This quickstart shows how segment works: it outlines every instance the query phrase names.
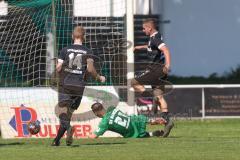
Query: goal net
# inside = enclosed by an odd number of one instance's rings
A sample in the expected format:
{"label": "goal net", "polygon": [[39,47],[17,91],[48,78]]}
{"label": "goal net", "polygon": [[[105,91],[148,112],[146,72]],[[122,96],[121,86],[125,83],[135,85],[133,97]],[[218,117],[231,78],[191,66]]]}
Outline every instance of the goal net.
{"label": "goal net", "polygon": [[[73,117],[79,130],[74,135],[78,137],[85,137],[95,128],[92,124],[96,124],[98,120],[91,121],[94,117],[89,110],[92,100],[96,99],[100,99],[109,103],[116,104],[116,99],[125,100],[127,95],[126,90],[127,80],[127,59],[126,55],[127,49],[127,34],[126,4],[125,0],[39,0],[9,0],[1,2],[0,10],[6,12],[0,12],[0,96],[0,112],[1,116],[0,121],[2,135],[4,138],[25,137],[29,136],[27,129],[27,123],[32,120],[40,120],[42,128],[39,134],[33,137],[54,137],[58,126],[58,119],[55,113],[55,107],[57,103],[58,97],[56,90],[52,86],[54,81],[55,65],[56,59],[61,49],[73,43],[71,35],[74,27],[78,25],[83,26],[86,30],[86,35],[84,45],[91,49],[95,55],[99,60],[97,63],[98,69],[107,79],[106,83],[102,84],[96,83],[93,79],[88,81],[88,87],[84,92],[87,98],[83,98],[80,108]],[[126,86],[119,89],[118,86]]]}

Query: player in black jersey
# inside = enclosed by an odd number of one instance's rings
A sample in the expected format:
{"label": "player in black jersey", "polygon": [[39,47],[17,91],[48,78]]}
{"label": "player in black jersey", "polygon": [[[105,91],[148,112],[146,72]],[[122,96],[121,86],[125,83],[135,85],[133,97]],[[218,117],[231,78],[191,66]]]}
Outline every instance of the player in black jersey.
{"label": "player in black jersey", "polygon": [[[168,107],[166,102],[163,96],[165,89],[165,84],[170,67],[171,63],[170,53],[168,48],[162,39],[162,35],[157,31],[156,27],[156,23],[154,19],[146,19],[143,23],[143,31],[148,37],[149,35],[149,40],[148,45],[135,46],[134,50],[143,49],[147,49],[147,53],[148,55],[152,60],[152,61],[147,67],[143,74],[140,75],[135,78],[131,81],[132,86],[136,92],[140,93],[144,96],[152,96],[153,98],[153,107],[155,114],[157,111],[157,107],[159,106],[161,110],[161,117],[165,119],[166,121],[164,133],[163,137],[167,137],[169,134],[171,130],[174,125],[172,121],[169,117]],[[152,86],[153,92],[147,92],[144,86],[145,85],[150,85]]]}
{"label": "player in black jersey", "polygon": [[71,145],[73,141],[72,137],[74,132],[74,128],[70,124],[71,117],[73,112],[79,107],[82,97],[84,91],[85,83],[85,77],[88,73],[99,82],[105,82],[105,77],[98,74],[94,66],[94,57],[91,50],[90,50],[81,44],[84,40],[85,31],[83,27],[78,26],[75,27],[72,35],[72,39],[74,40],[74,44],[71,45],[62,49],[58,58],[58,62],[56,68],[56,69],[60,76],[59,80],[58,111],[60,122],[60,126],[57,135],[52,144],[54,146],[59,146],[61,137],[64,135],[65,131],[67,131],[67,135],[66,142],[67,145]]}

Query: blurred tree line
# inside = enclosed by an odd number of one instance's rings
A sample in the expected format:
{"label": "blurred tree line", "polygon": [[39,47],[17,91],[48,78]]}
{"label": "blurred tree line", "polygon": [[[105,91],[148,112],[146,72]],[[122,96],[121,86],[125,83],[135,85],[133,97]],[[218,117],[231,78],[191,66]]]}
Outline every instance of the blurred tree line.
{"label": "blurred tree line", "polygon": [[240,84],[240,65],[239,65],[235,68],[231,68],[230,71],[226,72],[225,71],[222,75],[216,74],[218,73],[213,73],[208,76],[209,77],[197,76],[184,77],[172,75],[169,76],[169,81],[173,83],[174,84]]}

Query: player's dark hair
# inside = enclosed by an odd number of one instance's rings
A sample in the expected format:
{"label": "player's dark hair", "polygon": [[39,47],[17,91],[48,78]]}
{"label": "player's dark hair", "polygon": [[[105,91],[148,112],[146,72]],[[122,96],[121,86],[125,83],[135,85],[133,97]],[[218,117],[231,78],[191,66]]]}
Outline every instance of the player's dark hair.
{"label": "player's dark hair", "polygon": [[73,31],[73,39],[82,39],[80,40],[84,41],[85,33],[85,29],[84,28],[80,26],[76,26]]}
{"label": "player's dark hair", "polygon": [[143,22],[143,24],[150,24],[155,30],[157,28],[157,24],[156,19],[152,18],[147,18],[149,19],[145,19]]}
{"label": "player's dark hair", "polygon": [[103,110],[104,108],[102,104],[98,102],[94,103],[91,107],[92,111],[94,112]]}

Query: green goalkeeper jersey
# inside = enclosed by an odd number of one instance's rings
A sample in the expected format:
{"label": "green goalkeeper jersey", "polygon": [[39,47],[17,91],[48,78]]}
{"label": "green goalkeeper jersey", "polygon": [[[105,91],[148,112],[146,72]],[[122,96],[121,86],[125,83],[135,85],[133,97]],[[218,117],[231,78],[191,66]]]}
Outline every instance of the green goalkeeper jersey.
{"label": "green goalkeeper jersey", "polygon": [[118,133],[124,137],[126,138],[130,137],[135,138],[139,138],[144,137],[148,134],[146,131],[146,126],[148,119],[143,115],[137,115],[139,116],[134,115],[130,116],[124,113],[118,109],[114,107],[109,107],[107,111],[99,124],[98,129],[93,133],[98,136],[102,135],[108,130]]}

